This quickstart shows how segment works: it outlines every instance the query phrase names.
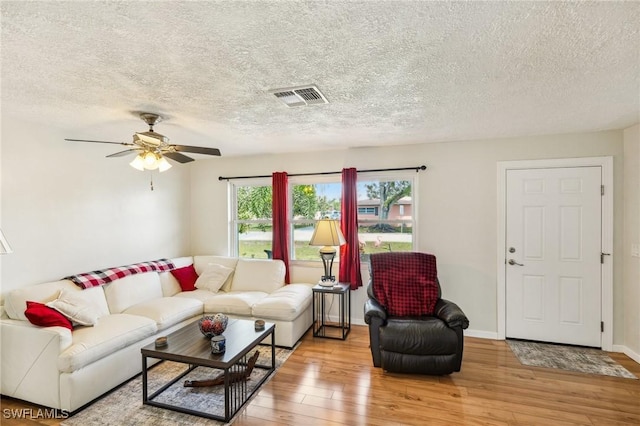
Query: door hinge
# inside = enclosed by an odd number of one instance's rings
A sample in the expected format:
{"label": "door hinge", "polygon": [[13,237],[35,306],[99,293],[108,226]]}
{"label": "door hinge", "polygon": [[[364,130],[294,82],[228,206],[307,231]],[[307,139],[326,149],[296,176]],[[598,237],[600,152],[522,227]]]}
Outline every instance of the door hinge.
{"label": "door hinge", "polygon": [[600,261],[601,259],[601,264],[604,264],[604,256],[610,256],[610,253],[605,253],[601,252]]}
{"label": "door hinge", "polygon": [[604,323],[605,322],[601,321],[601,332],[604,332]]}
{"label": "door hinge", "polygon": [[601,195],[603,196],[605,193],[605,189],[604,185],[601,185]]}

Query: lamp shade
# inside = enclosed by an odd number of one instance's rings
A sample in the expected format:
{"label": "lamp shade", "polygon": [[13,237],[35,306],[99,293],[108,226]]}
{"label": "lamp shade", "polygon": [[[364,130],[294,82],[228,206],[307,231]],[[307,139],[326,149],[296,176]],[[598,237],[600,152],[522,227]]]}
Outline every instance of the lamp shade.
{"label": "lamp shade", "polygon": [[0,231],[0,254],[3,254],[12,253],[12,250],[7,241],[1,230]]}
{"label": "lamp shade", "polygon": [[321,278],[319,284],[325,286],[331,286],[335,282],[335,278],[331,273],[334,258],[336,253],[335,246],[339,246],[346,243],[345,239],[341,231],[339,221],[328,219],[322,219],[317,222],[309,244],[313,246],[324,246],[319,250],[324,268],[324,274]]}
{"label": "lamp shade", "polygon": [[317,222],[309,244],[313,246],[340,246],[346,243],[346,241],[341,231],[339,222],[336,220],[326,219],[322,219]]}

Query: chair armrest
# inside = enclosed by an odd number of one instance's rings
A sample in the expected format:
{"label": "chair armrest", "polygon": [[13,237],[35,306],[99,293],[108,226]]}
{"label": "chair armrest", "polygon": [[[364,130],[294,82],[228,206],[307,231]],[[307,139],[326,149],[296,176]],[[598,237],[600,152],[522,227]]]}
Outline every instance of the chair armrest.
{"label": "chair armrest", "polygon": [[364,308],[364,319],[366,324],[371,324],[374,318],[378,318],[381,322],[381,324],[386,324],[387,315],[385,310],[376,300],[372,299],[368,299],[365,303]]}
{"label": "chair armrest", "polygon": [[381,366],[380,334],[380,328],[387,324],[387,315],[385,309],[374,299],[369,299],[365,302],[364,309],[364,317],[366,324],[368,324],[369,332],[370,348],[372,355],[373,364],[376,368]]}
{"label": "chair armrest", "polygon": [[436,304],[435,309],[435,315],[446,323],[450,328],[460,327],[465,330],[469,325],[469,320],[461,309],[454,303],[444,299],[439,299]]}

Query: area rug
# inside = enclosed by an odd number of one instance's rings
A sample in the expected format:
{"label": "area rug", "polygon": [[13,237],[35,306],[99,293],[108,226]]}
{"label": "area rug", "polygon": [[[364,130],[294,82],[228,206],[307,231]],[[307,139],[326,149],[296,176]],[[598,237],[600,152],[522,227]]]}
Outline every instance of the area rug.
{"label": "area rug", "polygon": [[637,377],[609,357],[606,352],[596,349],[580,347],[508,339],[507,343],[520,362],[524,365],[552,368],[585,373],[603,375],[633,379],[637,379]]}
{"label": "area rug", "polygon": [[[107,425],[148,426],[161,424],[190,426],[221,425],[225,423],[209,419],[142,404],[142,377],[139,375],[63,422],[62,426],[102,426]],[[154,399],[156,401],[175,404],[179,400],[181,405],[207,412],[219,410],[218,414],[224,415],[224,386],[185,388],[183,384],[184,380],[196,380],[211,379],[221,373],[221,370],[202,367],[198,367]],[[187,365],[170,361],[162,361],[148,370],[148,390],[150,394],[186,370]],[[267,372],[262,369],[254,368],[247,383],[247,388],[250,392]],[[276,347],[276,371],[282,365],[295,349],[289,350]],[[270,347],[257,346],[260,353],[257,364],[269,365],[271,361]],[[267,380],[271,380],[275,372]],[[232,424],[233,420],[226,424]]]}

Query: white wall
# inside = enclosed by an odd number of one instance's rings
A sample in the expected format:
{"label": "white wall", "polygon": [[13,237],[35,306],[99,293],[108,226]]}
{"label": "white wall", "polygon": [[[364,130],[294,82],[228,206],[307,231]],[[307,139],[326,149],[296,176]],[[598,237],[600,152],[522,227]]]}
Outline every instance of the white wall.
{"label": "white wall", "polygon": [[[15,252],[0,258],[0,290],[2,295],[14,288],[60,278],[64,275],[155,258],[207,253],[228,254],[227,182],[217,180],[218,176],[264,174],[284,170],[290,173],[339,170],[344,167],[375,168],[427,165],[429,170],[418,173],[418,192],[419,250],[436,254],[445,297],[458,303],[469,316],[473,333],[490,336],[497,332],[496,299],[496,165],[497,161],[592,156],[613,156],[615,185],[614,208],[614,344],[627,343],[638,353],[640,338],[634,328],[639,321],[626,313],[640,311],[628,298],[640,293],[638,275],[623,275],[622,257],[623,189],[623,131],[464,142],[456,142],[249,157],[222,157],[174,167],[166,173],[154,175],[155,191],[149,191],[149,174],[136,171],[127,165],[129,158],[104,159],[105,155],[115,151],[108,145],[71,143],[60,130],[14,119],[3,114],[1,139],[0,178],[1,225]],[[353,293],[353,322],[362,323],[365,295],[363,288]],[[292,274],[294,279],[311,280],[322,274],[319,269],[295,268]],[[624,148],[637,146],[638,130],[637,126],[624,132]]]}
{"label": "white wall", "polygon": [[[0,138],[0,229],[2,229],[2,154],[2,144]],[[0,292],[2,288],[2,261],[3,255],[0,255]],[[0,316],[4,313],[3,303],[0,302]],[[1,105],[0,108],[0,129],[2,129],[2,124]],[[2,298],[1,293],[0,295],[0,301]],[[0,136],[1,138],[1,133]]]}
{"label": "white wall", "polygon": [[154,173],[155,192],[149,189],[149,172],[136,171],[127,164],[132,159],[127,157],[108,159],[104,156],[122,149],[116,145],[69,143],[63,138],[73,136],[56,129],[13,119],[4,114],[1,137],[2,150],[1,165],[2,227],[15,252],[1,257],[1,291],[3,296],[11,289],[40,282],[57,280],[66,275],[141,261],[189,254],[189,215],[190,183],[188,165],[175,167],[160,175]]}
{"label": "white wall", "polygon": [[[360,169],[427,165],[428,169],[418,174],[418,250],[434,253],[438,259],[438,266],[444,297],[459,303],[470,319],[472,333],[489,337],[497,333],[496,295],[497,193],[496,171],[497,161],[551,158],[613,156],[615,189],[614,200],[614,254],[622,251],[622,170],[623,134],[621,130],[594,133],[465,142],[436,143],[394,147],[372,148],[265,156],[228,158],[200,161],[192,169],[192,248],[195,253],[226,254],[228,247],[227,184],[218,180],[218,176],[251,175],[267,175],[274,171],[286,171],[290,173],[334,171],[348,166]],[[622,343],[624,338],[624,315],[621,256],[614,256],[614,343]],[[362,288],[353,294],[353,322],[362,324],[365,293]]]}
{"label": "white wall", "polygon": [[640,363],[640,258],[632,256],[631,252],[632,244],[640,244],[640,124],[624,130],[624,210],[623,266],[624,302],[624,344],[626,348],[625,353]]}

